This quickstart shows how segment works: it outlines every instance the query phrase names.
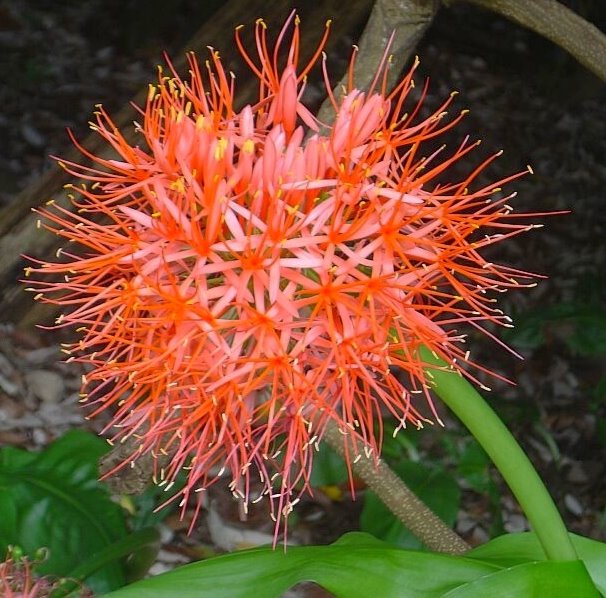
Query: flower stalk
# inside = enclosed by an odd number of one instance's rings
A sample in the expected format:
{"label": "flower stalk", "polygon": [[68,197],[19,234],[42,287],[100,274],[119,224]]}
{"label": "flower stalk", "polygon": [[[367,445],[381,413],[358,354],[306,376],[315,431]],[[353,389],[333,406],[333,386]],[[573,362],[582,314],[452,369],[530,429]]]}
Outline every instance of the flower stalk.
{"label": "flower stalk", "polygon": [[566,561],[578,558],[561,517],[553,501],[538,474],[525,453],[507,428],[483,398],[464,377],[425,347],[421,347],[419,353],[427,365],[426,372],[434,391],[467,428],[489,456],[501,474],[518,501],[538,537],[548,559]]}

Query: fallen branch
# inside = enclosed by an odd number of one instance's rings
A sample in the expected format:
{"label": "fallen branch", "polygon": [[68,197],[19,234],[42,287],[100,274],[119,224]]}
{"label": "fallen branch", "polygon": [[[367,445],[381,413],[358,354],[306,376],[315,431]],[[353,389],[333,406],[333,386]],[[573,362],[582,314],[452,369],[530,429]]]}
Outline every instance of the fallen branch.
{"label": "fallen branch", "polygon": [[497,13],[539,34],[553,42],[572,55],[577,61],[604,81],[606,81],[606,35],[596,27],[556,0],[442,0],[446,6],[459,2],[464,1]]}

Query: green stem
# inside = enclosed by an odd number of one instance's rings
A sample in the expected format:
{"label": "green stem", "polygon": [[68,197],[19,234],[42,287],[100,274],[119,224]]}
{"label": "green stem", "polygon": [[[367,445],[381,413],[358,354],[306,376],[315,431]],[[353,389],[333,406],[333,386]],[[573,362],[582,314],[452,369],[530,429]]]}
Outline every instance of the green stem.
{"label": "green stem", "polygon": [[558,511],[543,483],[527,456],[507,428],[483,398],[465,378],[425,347],[421,347],[420,355],[427,364],[426,372],[435,392],[463,423],[487,453],[514,494],[531,524],[543,548],[548,559],[564,561],[579,559]]}

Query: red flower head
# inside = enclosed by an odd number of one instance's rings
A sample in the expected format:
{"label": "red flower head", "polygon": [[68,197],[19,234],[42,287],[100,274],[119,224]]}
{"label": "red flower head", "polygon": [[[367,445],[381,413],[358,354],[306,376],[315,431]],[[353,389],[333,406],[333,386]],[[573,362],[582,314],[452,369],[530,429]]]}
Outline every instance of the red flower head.
{"label": "red flower head", "polygon": [[[235,82],[224,69],[215,50],[203,70],[190,54],[190,78],[184,81],[173,70],[151,87],[137,127],[138,145],[129,144],[101,107],[92,128],[115,150],[112,160],[81,151],[98,166],[61,163],[68,172],[90,184],[72,188],[73,213],[54,204],[41,212],[52,230],[79,249],[63,249],[60,263],[41,262],[27,274],[63,276],[33,283],[43,300],[71,309],[57,323],[76,326],[82,338],[68,350],[90,367],[82,391],[96,412],[111,409],[116,439],[137,438],[139,453],[171,454],[170,464],[161,471],[162,482],[170,485],[181,468],[189,470],[183,500],[229,471],[233,493],[245,501],[256,500],[257,479],[270,497],[274,516],[288,515],[298,494],[306,488],[315,450],[328,422],[334,422],[363,450],[379,454],[381,417],[386,413],[417,427],[427,421],[414,395],[423,393],[435,418],[417,349],[423,344],[448,361],[471,363],[457,324],[507,321],[489,293],[528,284],[529,275],[484,260],[481,249],[532,227],[512,221],[511,209],[497,192],[504,181],[474,189],[472,184],[494,155],[457,182],[449,181],[449,170],[478,144],[465,142],[446,158],[441,150],[423,156],[424,144],[459,121],[443,122],[451,97],[427,119],[418,117],[423,97],[404,113],[414,69],[388,94],[385,63],[368,92],[357,90],[352,81],[341,99],[334,97],[324,68],[325,83],[335,110],[334,124],[322,126],[301,101],[306,75],[320,57],[328,29],[309,65],[299,65],[299,22],[291,17],[270,51],[263,21],[256,23],[257,58],[246,53],[236,32],[237,46],[259,81],[259,101],[238,110],[234,105]],[[408,375],[406,385],[395,374],[396,367]]]}
{"label": "red flower head", "polygon": [[26,557],[14,556],[10,546],[4,562],[0,562],[0,595],[4,598],[39,598],[50,595],[52,585],[44,578],[36,578],[33,573],[33,566],[30,560]]}
{"label": "red flower head", "polygon": [[[57,579],[50,576],[37,576],[34,570],[47,556],[46,548],[36,551],[36,558],[32,560],[28,557],[23,555],[20,547],[9,546],[4,562],[0,562],[0,598],[45,598],[73,584],[68,579]],[[76,582],[76,586],[69,595],[85,598],[92,596],[92,592],[87,588]]]}

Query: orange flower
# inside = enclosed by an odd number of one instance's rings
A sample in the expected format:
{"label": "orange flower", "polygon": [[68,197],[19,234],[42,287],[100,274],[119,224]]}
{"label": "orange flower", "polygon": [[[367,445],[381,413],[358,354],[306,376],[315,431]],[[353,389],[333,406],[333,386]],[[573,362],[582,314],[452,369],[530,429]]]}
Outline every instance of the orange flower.
{"label": "orange flower", "polygon": [[[26,272],[40,278],[33,287],[45,301],[71,309],[57,320],[57,326],[75,325],[82,337],[67,350],[91,368],[84,380],[83,399],[94,405],[92,416],[107,408],[113,413],[114,440],[136,437],[140,453],[171,454],[170,464],[160,472],[160,484],[171,486],[180,469],[189,469],[182,502],[229,471],[232,492],[246,503],[257,498],[257,480],[271,500],[273,516],[288,515],[297,496],[307,488],[314,450],[331,420],[361,448],[379,455],[381,418],[385,413],[418,427],[427,421],[413,395],[423,393],[435,418],[417,349],[422,343],[448,361],[471,364],[458,324],[507,323],[507,318],[494,305],[492,292],[528,285],[529,274],[485,261],[480,250],[533,227],[516,222],[498,188],[513,177],[475,190],[472,185],[494,156],[477,166],[462,180],[451,182],[450,168],[478,145],[466,140],[446,158],[443,148],[424,156],[424,143],[453,126],[461,116],[444,123],[450,97],[428,118],[419,118],[423,97],[405,113],[414,67],[392,92],[386,92],[385,63],[368,92],[357,90],[352,81],[342,99],[335,98],[324,67],[325,84],[335,109],[334,125],[320,124],[301,101],[306,75],[322,53],[329,27],[309,64],[299,65],[299,22],[291,17],[270,51],[263,22],[256,25],[256,59],[247,54],[236,32],[238,48],[260,82],[258,102],[238,110],[234,106],[235,80],[226,74],[215,50],[202,71],[194,55],[189,55],[190,79],[160,72],[136,127],[140,142],[132,147],[101,107],[92,128],[114,149],[115,158],[101,158],[79,148],[96,166],[60,163],[70,174],[90,184],[72,188],[73,212],[54,204],[40,211],[52,231],[74,244],[61,252],[59,263],[40,262]],[[405,385],[396,368],[409,375]],[[284,52],[287,65],[277,66]]]}
{"label": "orange flower", "polygon": [[4,561],[0,563],[0,596],[8,598],[35,598],[50,594],[50,585],[45,578],[36,579],[33,574],[32,568],[32,564],[26,557],[18,558],[14,558],[10,549]]}
{"label": "orange flower", "polygon": [[[65,588],[67,579],[57,579],[50,576],[37,576],[33,571],[46,557],[46,549],[39,549],[34,560],[22,554],[21,548],[9,546],[5,559],[0,565],[0,598],[42,598],[51,596],[54,592]],[[87,588],[76,582],[76,586],[71,595],[78,596],[82,598],[92,596],[92,592]]]}

